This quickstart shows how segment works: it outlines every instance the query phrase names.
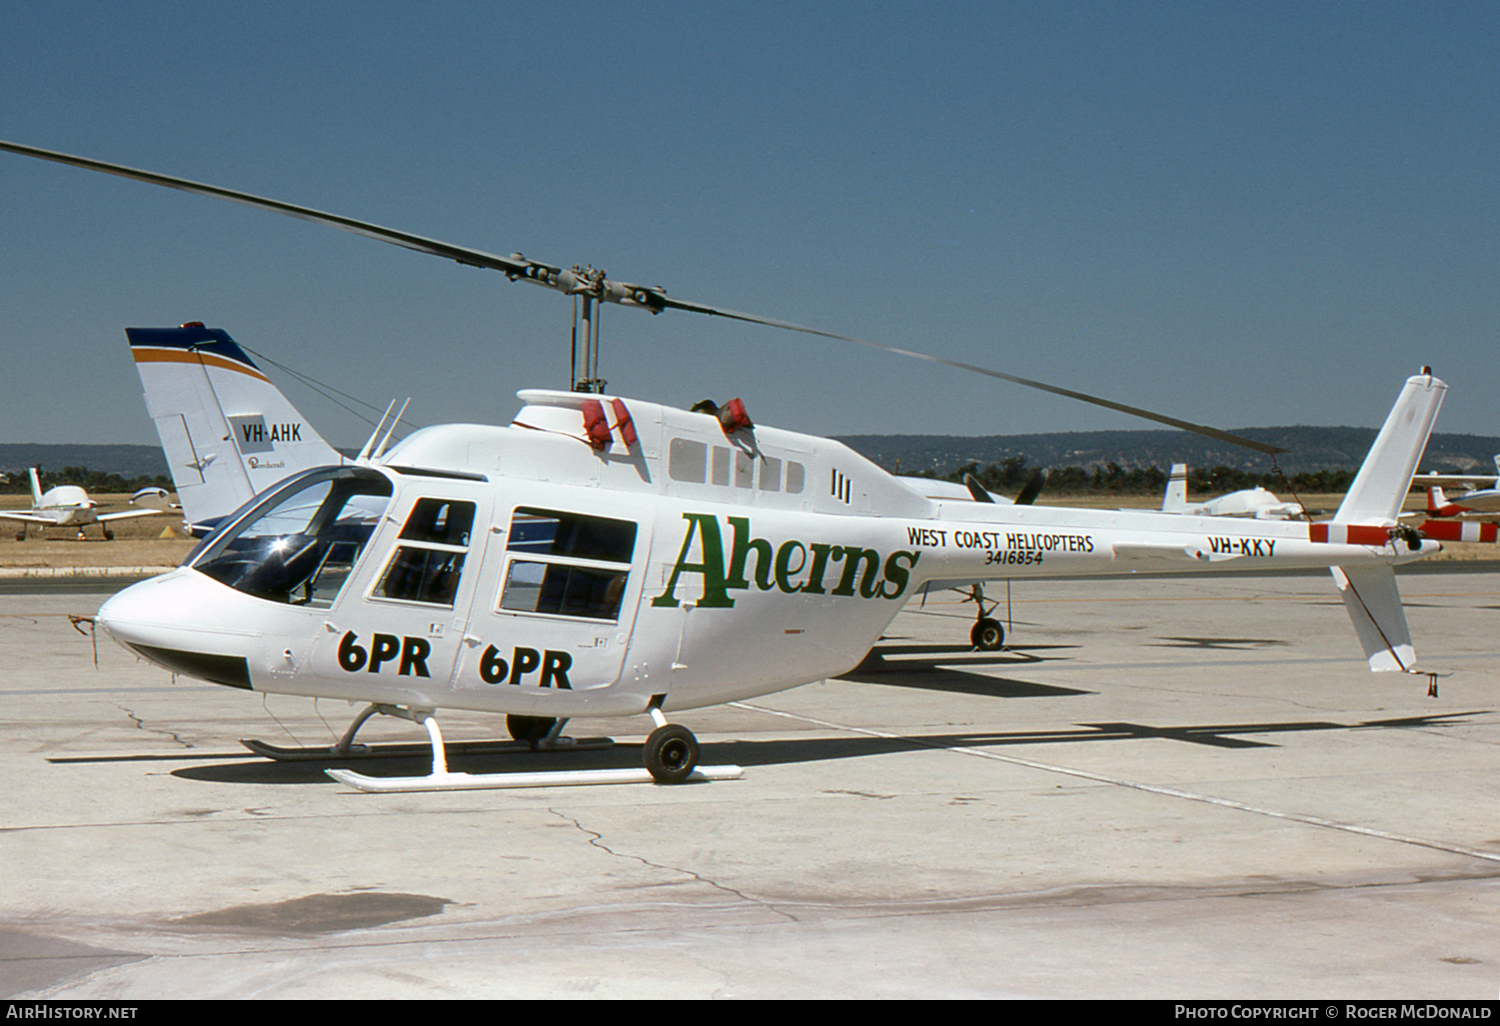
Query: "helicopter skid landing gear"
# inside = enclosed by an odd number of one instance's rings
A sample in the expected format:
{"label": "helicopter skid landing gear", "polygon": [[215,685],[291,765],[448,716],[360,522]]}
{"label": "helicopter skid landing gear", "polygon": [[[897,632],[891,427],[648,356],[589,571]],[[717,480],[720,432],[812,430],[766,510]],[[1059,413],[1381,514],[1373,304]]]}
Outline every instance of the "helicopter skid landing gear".
{"label": "helicopter skid landing gear", "polygon": [[[397,716],[419,723],[427,730],[432,756],[432,770],[428,775],[417,777],[372,777],[347,769],[328,769],[324,771],[332,778],[358,790],[373,793],[582,785],[612,783],[646,783],[656,779],[650,769],[622,769],[476,774],[449,772],[447,764],[447,747],[431,710],[376,705],[366,710],[341,740],[341,744],[351,740],[359,725],[375,712]],[[669,768],[688,762],[687,770],[681,777],[708,780],[738,779],[744,773],[739,766],[695,767],[698,747],[690,732],[678,726],[690,743],[690,756],[680,745],[680,734],[663,735],[671,744],[662,745],[661,762]],[[512,741],[505,750],[517,751],[532,745],[530,741]],[[272,747],[244,742],[254,750],[266,755]],[[549,724],[548,735],[555,735],[561,723]],[[318,754],[326,760],[332,752],[331,748]],[[303,759],[318,756],[298,755]],[[662,732],[660,726],[653,736]]]}
{"label": "helicopter skid landing gear", "polygon": [[[353,721],[337,743],[324,747],[289,747],[274,745],[255,739],[241,739],[241,744],[254,753],[278,761],[317,761],[383,758],[406,758],[423,755],[430,750],[430,745],[408,743],[354,744],[354,736],[367,720],[377,713],[411,719],[406,711],[393,706],[378,703],[367,706]],[[514,740],[484,740],[455,742],[448,746],[462,755],[488,755],[529,751],[592,750],[613,747],[614,739],[606,737],[573,738],[559,735],[567,721],[526,717],[508,717],[507,722]],[[525,721],[526,728],[521,734],[513,720]],[[532,735],[539,724],[540,732]]]}

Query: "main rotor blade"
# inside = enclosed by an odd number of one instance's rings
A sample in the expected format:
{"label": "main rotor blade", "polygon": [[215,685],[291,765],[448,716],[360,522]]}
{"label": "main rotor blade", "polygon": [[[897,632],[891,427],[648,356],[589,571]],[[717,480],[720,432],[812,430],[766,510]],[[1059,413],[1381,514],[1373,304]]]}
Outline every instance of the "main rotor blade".
{"label": "main rotor blade", "polygon": [[567,293],[592,292],[601,299],[652,310],[673,309],[747,322],[838,340],[996,378],[1026,387],[1096,405],[1270,455],[1288,451],[1283,448],[1136,407],[981,366],[797,324],[668,297],[663,290],[611,281],[598,272],[564,269],[514,255],[508,258],[306,207],[158,173],[0,140],[0,150],[225,200],[314,222],[468,265],[500,271],[513,280],[525,280]]}
{"label": "main rotor blade", "polygon": [[156,185],[226,200],[322,224],[433,255],[446,257],[462,263],[501,271],[510,275],[525,276],[531,266],[547,267],[525,259],[506,258],[330,213],[207,184],[105,162],[4,141],[0,141],[1,150],[145,182]]}
{"label": "main rotor blade", "polygon": [[663,297],[663,305],[668,308],[681,309],[830,338],[992,377],[1027,387],[1111,409],[1270,455],[1286,452],[1284,448],[1111,400],[1029,379],[973,364],[778,320]]}

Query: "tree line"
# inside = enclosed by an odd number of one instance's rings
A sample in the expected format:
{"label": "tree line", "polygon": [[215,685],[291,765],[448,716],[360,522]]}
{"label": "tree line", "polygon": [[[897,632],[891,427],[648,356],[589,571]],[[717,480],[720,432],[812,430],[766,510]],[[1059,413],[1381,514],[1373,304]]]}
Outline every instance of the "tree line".
{"label": "tree line", "polygon": [[[1275,492],[1341,493],[1346,491],[1357,473],[1353,470],[1324,470],[1299,472],[1289,477],[1273,472],[1251,472],[1225,466],[1208,468],[1189,467],[1187,482],[1189,495],[1215,495],[1259,486]],[[1160,494],[1164,492],[1169,474],[1155,466],[1125,469],[1112,461],[1090,469],[1075,466],[1046,470],[1045,492],[1053,494]],[[961,483],[970,474],[988,491],[1003,495],[1015,495],[1043,468],[1029,466],[1025,456],[1014,456],[982,468],[978,462],[969,462],[945,474],[926,471],[916,475]]]}
{"label": "tree line", "polygon": [[[40,468],[38,474],[43,491],[59,485],[76,485],[91,493],[132,493],[146,487],[160,487],[171,491],[175,487],[169,475],[143,475],[127,478],[118,474],[92,470],[85,467],[69,466],[55,472]],[[8,471],[10,481],[0,485],[0,494],[31,494],[30,476],[26,469]]]}

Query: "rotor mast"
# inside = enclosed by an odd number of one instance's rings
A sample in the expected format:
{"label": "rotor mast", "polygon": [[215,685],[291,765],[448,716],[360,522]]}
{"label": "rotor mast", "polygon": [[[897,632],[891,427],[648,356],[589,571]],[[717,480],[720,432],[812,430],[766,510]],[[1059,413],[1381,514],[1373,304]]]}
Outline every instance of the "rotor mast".
{"label": "rotor mast", "polygon": [[[599,375],[600,323],[602,319],[602,301],[608,281],[603,270],[596,270],[591,267],[581,268],[575,265],[571,272],[576,284],[563,290],[574,295],[574,319],[570,368],[570,388],[575,392],[602,394],[607,384]],[[578,345],[579,341],[579,298],[582,298],[583,356],[580,376]],[[595,304],[596,298],[602,300],[596,310]]]}

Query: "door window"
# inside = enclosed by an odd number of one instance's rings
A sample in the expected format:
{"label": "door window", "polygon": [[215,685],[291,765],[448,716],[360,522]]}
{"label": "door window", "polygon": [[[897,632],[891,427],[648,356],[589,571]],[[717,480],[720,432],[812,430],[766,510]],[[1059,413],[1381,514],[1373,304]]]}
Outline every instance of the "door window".
{"label": "door window", "polygon": [[498,608],[509,612],[549,614],[600,620],[617,620],[633,555],[637,525],[630,521],[519,507],[513,517],[507,545],[510,558]]}
{"label": "door window", "polygon": [[437,498],[422,498],[417,501],[400,534],[396,550],[373,594],[379,598],[452,607],[468,549],[475,512],[475,503]]}

